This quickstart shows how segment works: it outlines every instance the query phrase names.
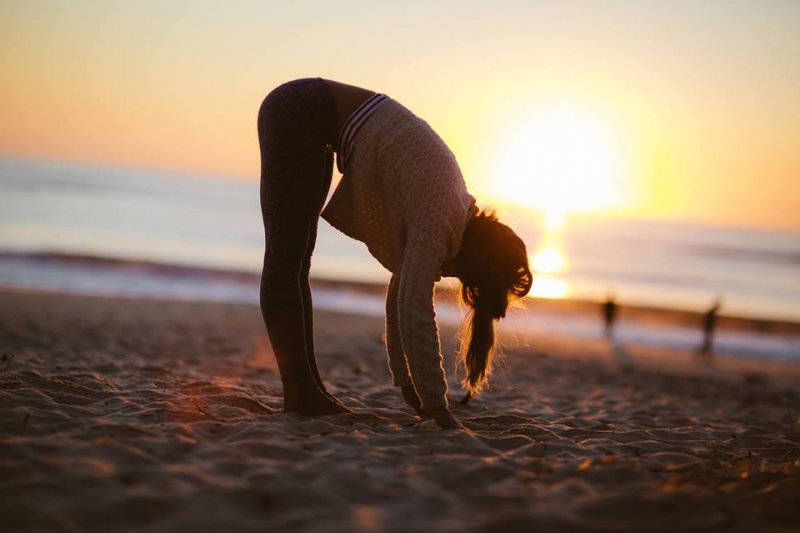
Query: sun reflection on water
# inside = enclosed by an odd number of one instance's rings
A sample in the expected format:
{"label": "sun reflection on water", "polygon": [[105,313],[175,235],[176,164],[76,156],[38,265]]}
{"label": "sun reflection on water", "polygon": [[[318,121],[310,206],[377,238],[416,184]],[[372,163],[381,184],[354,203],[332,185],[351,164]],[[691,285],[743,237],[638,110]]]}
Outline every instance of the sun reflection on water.
{"label": "sun reflection on water", "polygon": [[534,275],[534,281],[530,295],[534,297],[555,299],[568,297],[570,293],[570,286],[557,274],[563,274],[568,270],[569,264],[562,245],[562,237],[563,223],[559,228],[547,227],[548,231],[541,239],[535,251],[531,254],[529,259]]}
{"label": "sun reflection on water", "polygon": [[530,295],[534,297],[555,299],[568,297],[569,293],[569,287],[567,283],[559,279],[544,275],[534,276],[534,281]]}

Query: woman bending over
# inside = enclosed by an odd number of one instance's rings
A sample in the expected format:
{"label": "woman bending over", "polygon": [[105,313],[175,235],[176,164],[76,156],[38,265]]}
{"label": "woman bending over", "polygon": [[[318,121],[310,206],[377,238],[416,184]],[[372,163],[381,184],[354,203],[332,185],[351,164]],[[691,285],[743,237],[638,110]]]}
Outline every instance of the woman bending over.
{"label": "woman bending over", "polygon": [[[327,391],[317,369],[314,347],[309,269],[320,215],[341,232],[366,244],[371,254],[392,274],[386,296],[386,344],[393,383],[400,388],[404,399],[420,416],[433,418],[443,430],[461,426],[448,410],[447,389],[433,304],[434,282],[447,275],[460,279],[462,299],[471,309],[462,342],[461,359],[467,373],[462,383],[470,395],[480,392],[491,372],[495,320],[504,317],[510,299],[528,294],[532,281],[525,244],[509,227],[497,221],[492,213],[481,211],[468,191],[453,153],[427,123],[384,94],[320,78],[306,78],[283,83],[268,94],[259,111],[258,128],[261,156],[261,205],[265,231],[265,251],[260,293],[261,309],[282,379],[285,411],[311,415],[335,414],[350,411]],[[334,151],[338,168],[343,176],[329,203],[322,209],[331,183]]]}

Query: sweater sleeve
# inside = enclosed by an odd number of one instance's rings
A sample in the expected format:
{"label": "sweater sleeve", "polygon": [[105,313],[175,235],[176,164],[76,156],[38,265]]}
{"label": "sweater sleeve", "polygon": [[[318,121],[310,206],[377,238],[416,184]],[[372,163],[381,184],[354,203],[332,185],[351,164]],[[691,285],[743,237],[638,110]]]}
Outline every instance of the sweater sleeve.
{"label": "sweater sleeve", "polygon": [[409,371],[407,361],[404,354],[398,318],[398,300],[400,281],[399,275],[392,275],[388,287],[386,298],[386,344],[388,355],[389,368],[392,374],[394,386],[409,386],[413,385]]}
{"label": "sweater sleeve", "polygon": [[414,387],[422,403],[423,409],[428,409],[447,406],[447,387],[440,348],[440,342],[433,304],[434,283],[443,260],[442,254],[436,253],[434,248],[424,245],[422,238],[409,241],[405,251],[400,274],[398,302],[399,327],[403,350],[406,356]]}

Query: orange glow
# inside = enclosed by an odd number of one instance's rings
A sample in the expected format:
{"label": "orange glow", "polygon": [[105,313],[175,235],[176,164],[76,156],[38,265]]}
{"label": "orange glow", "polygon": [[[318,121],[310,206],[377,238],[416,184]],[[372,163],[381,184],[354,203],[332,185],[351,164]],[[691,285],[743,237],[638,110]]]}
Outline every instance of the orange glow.
{"label": "orange glow", "polygon": [[553,299],[564,298],[570,295],[568,284],[562,280],[546,276],[536,276],[529,296],[535,297]]}
{"label": "orange glow", "polygon": [[530,262],[534,275],[534,280],[530,296],[535,297],[555,299],[568,297],[571,293],[569,285],[557,275],[566,272],[569,266],[567,258],[563,251],[562,234],[559,229],[546,234],[540,239],[537,250],[530,255]]}
{"label": "orange glow", "polygon": [[628,196],[625,185],[628,181],[628,167],[619,134],[599,115],[586,108],[569,101],[544,102],[516,115],[511,123],[505,128],[506,134],[498,139],[492,167],[495,171],[493,195],[506,201],[535,208],[543,213],[546,228],[559,229],[567,215],[574,212],[607,210],[624,204]]}
{"label": "orange glow", "polygon": [[566,264],[565,258],[561,252],[554,247],[550,247],[549,246],[541,249],[534,254],[530,261],[533,268],[536,272],[545,273],[549,274],[559,272],[563,270]]}
{"label": "orange glow", "polygon": [[555,4],[497,2],[456,9],[454,3],[419,6],[365,3],[349,11],[321,4],[310,11],[305,3],[246,3],[233,10],[222,3],[76,3],[7,2],[0,4],[0,155],[258,179],[259,153],[255,124],[258,107],[267,92],[282,82],[309,75],[330,78],[384,92],[430,123],[455,153],[469,187],[481,204],[510,202],[538,209],[550,229],[558,229],[569,214],[582,211],[800,230],[800,127],[797,19],[800,3],[744,4],[720,17],[703,16],[705,7],[666,2]]}

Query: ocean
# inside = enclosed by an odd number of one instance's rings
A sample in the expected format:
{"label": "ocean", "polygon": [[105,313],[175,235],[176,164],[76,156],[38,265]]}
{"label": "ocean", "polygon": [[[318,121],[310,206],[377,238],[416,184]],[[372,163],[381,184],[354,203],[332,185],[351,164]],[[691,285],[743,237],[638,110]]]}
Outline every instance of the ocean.
{"label": "ocean", "polygon": [[[257,302],[257,285],[234,277],[197,275],[197,268],[257,274],[261,268],[263,241],[257,178],[250,181],[0,158],[0,286],[94,293]],[[547,230],[532,213],[508,208],[497,211],[527,242],[535,273],[534,296],[601,301],[612,294],[617,303],[679,309],[702,312],[719,299],[724,315],[800,322],[800,234],[782,231],[720,227],[690,223],[591,217],[569,218],[560,230]],[[322,221],[312,263],[312,278],[385,284],[389,276],[359,242],[351,240]],[[323,307],[375,313],[383,312],[379,296],[357,296],[328,288],[315,292],[315,302]],[[800,359],[798,339],[755,339],[756,352]],[[689,345],[697,342],[698,332],[631,331],[631,337],[646,337],[663,344]],[[114,265],[93,261],[63,261],[46,254],[119,259]],[[135,267],[135,262],[160,263],[187,268],[165,272]],[[562,325],[574,333],[600,334],[597,325]],[[749,341],[738,338],[730,341],[746,351]]]}

